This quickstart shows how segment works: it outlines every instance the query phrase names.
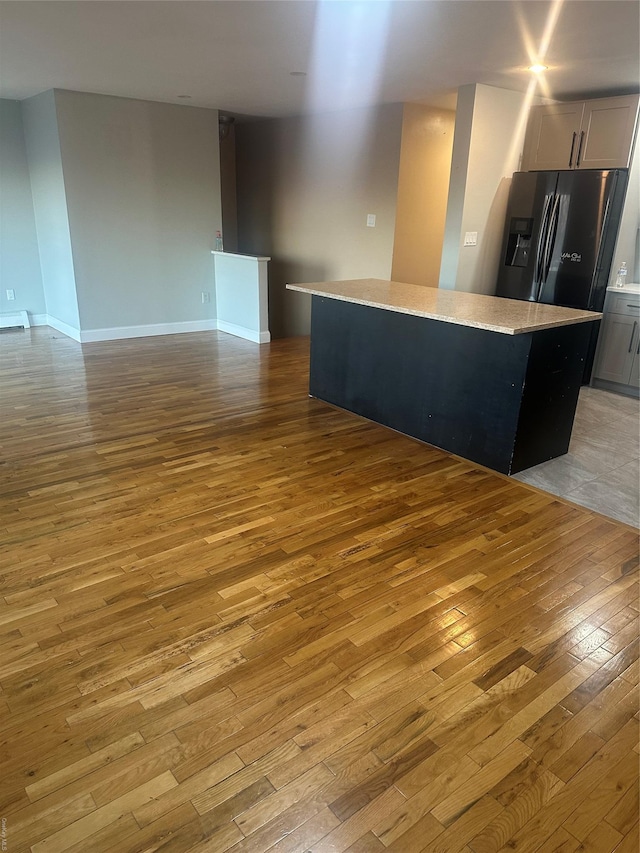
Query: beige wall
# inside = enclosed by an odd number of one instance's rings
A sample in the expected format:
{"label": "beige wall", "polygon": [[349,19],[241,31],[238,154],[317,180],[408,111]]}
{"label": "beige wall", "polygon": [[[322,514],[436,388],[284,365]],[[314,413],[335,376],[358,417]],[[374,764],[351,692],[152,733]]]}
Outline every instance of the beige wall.
{"label": "beige wall", "polygon": [[[310,297],[285,290],[286,282],[307,282],[369,277],[389,279],[391,274],[402,123],[401,103],[374,108],[336,112],[310,117],[266,120],[237,124],[238,247],[241,252],[270,256],[269,273],[270,329],[275,337],[309,333]],[[376,228],[366,227],[366,217],[371,213],[376,214]]]}
{"label": "beige wall", "polygon": [[[457,113],[444,242],[439,284],[442,288],[489,294],[495,293],[496,277],[511,176],[519,167],[528,108],[527,95],[478,84],[461,87],[458,93]],[[478,233],[478,244],[472,247],[463,247],[464,236],[467,231]]]}
{"label": "beige wall", "polygon": [[403,112],[402,137],[398,183],[396,222],[391,276],[393,280],[437,287],[439,275],[445,223],[455,121],[455,112],[416,104],[405,104]]}

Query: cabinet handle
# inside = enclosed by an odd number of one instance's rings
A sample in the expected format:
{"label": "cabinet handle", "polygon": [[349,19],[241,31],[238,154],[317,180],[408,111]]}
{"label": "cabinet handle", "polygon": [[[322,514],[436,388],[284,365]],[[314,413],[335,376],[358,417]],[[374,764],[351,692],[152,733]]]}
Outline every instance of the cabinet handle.
{"label": "cabinet handle", "polygon": [[640,308],[640,305],[638,304],[631,304],[627,303],[627,308],[637,309]]}
{"label": "cabinet handle", "polygon": [[576,168],[578,168],[580,164],[583,143],[585,134],[583,130],[580,133],[580,139],[576,161]]}
{"label": "cabinet handle", "polygon": [[578,133],[574,131],[572,137],[572,141],[570,155],[568,165],[570,169],[572,166],[573,157],[576,139]]}
{"label": "cabinet handle", "polygon": [[628,353],[631,353],[633,340],[637,326],[638,325],[637,321],[634,321],[632,332],[628,349]]}

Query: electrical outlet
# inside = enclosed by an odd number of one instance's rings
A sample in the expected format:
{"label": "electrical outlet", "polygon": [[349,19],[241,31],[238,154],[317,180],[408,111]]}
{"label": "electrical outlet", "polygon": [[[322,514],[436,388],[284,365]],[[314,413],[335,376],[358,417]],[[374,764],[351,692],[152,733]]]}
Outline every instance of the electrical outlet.
{"label": "electrical outlet", "polygon": [[13,289],[7,289],[6,292],[6,297],[8,301],[12,301],[15,300],[15,290]]}
{"label": "electrical outlet", "polygon": [[210,303],[210,293],[208,292],[204,292],[204,290],[201,294],[201,298],[202,304],[206,304]]}
{"label": "electrical outlet", "polygon": [[374,214],[367,214],[367,221],[366,223],[367,227],[375,227],[376,225],[376,215]]}

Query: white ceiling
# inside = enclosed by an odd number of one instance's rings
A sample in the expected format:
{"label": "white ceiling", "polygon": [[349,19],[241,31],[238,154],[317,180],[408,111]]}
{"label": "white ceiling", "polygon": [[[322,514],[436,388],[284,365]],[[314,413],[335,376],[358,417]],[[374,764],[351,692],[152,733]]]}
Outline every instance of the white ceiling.
{"label": "white ceiling", "polygon": [[[524,92],[532,76],[523,68],[539,57],[549,66],[542,95],[554,98],[638,91],[640,6],[637,0],[404,0],[203,0],[154,0],[47,2],[0,2],[0,98],[23,99],[52,88],[59,88],[218,108],[231,113],[261,116],[281,116],[381,102],[415,101],[453,106],[457,86],[476,82]],[[291,72],[306,72],[306,76],[292,76]]]}

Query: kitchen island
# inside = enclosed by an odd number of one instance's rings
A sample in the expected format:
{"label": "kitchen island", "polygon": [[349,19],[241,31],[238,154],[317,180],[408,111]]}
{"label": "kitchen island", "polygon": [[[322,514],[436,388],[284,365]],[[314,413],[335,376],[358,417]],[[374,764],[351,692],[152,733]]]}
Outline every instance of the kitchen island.
{"label": "kitchen island", "polygon": [[373,279],[286,285],[290,289],[312,295],[310,383],[309,395],[507,475],[567,453],[593,323],[601,321],[599,313]]}

